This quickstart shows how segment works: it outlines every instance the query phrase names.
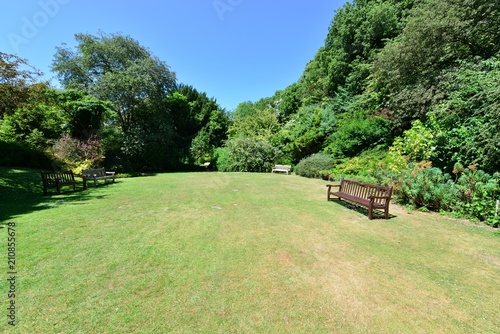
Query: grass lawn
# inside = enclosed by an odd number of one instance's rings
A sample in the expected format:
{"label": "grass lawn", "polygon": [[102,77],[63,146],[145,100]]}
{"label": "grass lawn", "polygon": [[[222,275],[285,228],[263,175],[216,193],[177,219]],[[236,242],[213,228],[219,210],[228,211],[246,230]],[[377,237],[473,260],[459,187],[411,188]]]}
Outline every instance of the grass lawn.
{"label": "grass lawn", "polygon": [[391,204],[392,219],[369,220],[365,214],[326,200],[325,181],[275,174],[204,173],[175,173],[117,180],[114,184],[73,192],[66,187],[61,195],[43,196],[38,171],[0,169],[0,223],[16,222],[17,323],[14,329],[7,322],[7,226],[0,229],[0,295],[1,305],[0,330],[24,333],[409,333],[500,333],[500,287],[500,235],[490,228],[429,213],[413,212]]}

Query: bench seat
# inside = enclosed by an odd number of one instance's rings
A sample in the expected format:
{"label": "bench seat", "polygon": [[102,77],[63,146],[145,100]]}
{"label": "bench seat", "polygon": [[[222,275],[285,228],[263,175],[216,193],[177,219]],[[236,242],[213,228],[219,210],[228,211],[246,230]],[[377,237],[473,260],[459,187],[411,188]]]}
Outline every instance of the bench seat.
{"label": "bench seat", "polygon": [[92,180],[94,181],[94,186],[97,186],[97,181],[100,180],[104,180],[106,183],[109,178],[113,183],[115,180],[115,172],[108,172],[103,168],[99,168],[95,169],[88,169],[83,171],[82,173],[82,177],[84,181],[84,186],[86,189],[86,185],[87,181]]}

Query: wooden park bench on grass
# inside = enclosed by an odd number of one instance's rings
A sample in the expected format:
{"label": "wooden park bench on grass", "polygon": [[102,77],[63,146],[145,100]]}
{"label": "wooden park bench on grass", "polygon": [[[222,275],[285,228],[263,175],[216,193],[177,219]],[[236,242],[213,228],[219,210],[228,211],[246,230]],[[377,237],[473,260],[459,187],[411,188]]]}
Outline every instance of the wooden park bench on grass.
{"label": "wooden park bench on grass", "polygon": [[[373,209],[383,210],[385,219],[388,219],[389,213],[389,206],[392,193],[393,187],[387,187],[348,180],[341,179],[340,184],[336,185],[327,184],[327,200],[330,201],[332,195],[338,197],[339,200],[344,199],[368,208],[368,214],[370,221],[373,217]],[[338,188],[338,191],[332,191],[333,187]]]}
{"label": "wooden park bench on grass", "polygon": [[43,184],[43,189],[44,195],[48,195],[47,188],[55,188],[58,194],[60,194],[60,190],[62,186],[72,186],[75,191],[76,182],[72,171],[41,171],[41,175]]}
{"label": "wooden park bench on grass", "polygon": [[86,188],[86,182],[90,180],[94,180],[94,186],[97,186],[97,181],[100,180],[104,180],[106,183],[108,179],[112,179],[112,182],[116,181],[115,180],[115,172],[106,172],[104,168],[98,168],[96,169],[88,169],[83,171],[82,174],[83,181],[84,185],[84,188]]}
{"label": "wooden park bench on grass", "polygon": [[272,167],[272,173],[277,172],[286,172],[287,176],[289,174],[291,170],[291,166],[289,165],[275,165],[273,169]]}

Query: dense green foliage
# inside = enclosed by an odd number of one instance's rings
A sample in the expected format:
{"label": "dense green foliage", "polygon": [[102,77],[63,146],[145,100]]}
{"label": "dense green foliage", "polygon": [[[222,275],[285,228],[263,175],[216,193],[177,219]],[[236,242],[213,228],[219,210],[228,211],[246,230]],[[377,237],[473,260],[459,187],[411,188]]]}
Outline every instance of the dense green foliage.
{"label": "dense green foliage", "polygon": [[[37,81],[39,73],[31,69],[27,61],[8,54],[0,54],[0,114],[0,141],[24,146],[26,151],[35,150],[50,155],[59,168],[70,168],[77,172],[83,168],[105,164],[120,169],[129,166],[139,170],[158,170],[175,169],[204,160],[209,160],[215,148],[220,147],[227,136],[229,117],[214,100],[190,86],[177,83],[174,74],[165,63],[157,58],[135,40],[127,36],[102,34],[96,36],[85,34],[76,34],[77,46],[74,50],[66,47],[58,48],[52,66],[65,90],[57,90]],[[26,165],[22,159],[13,160],[9,154],[0,159],[1,165]],[[97,150],[100,154],[88,155],[93,151]]]}
{"label": "dense green foliage", "polygon": [[227,142],[226,147],[218,150],[215,162],[216,167],[219,171],[232,172],[269,172],[281,155],[280,151],[265,141],[254,140],[246,137],[239,137],[241,138],[232,139]]}
{"label": "dense green foliage", "polygon": [[294,168],[295,173],[301,176],[312,178],[317,178],[321,176],[321,172],[330,169],[333,165],[333,161],[331,157],[327,155],[321,153],[317,153],[306,158],[301,160],[299,164]]}

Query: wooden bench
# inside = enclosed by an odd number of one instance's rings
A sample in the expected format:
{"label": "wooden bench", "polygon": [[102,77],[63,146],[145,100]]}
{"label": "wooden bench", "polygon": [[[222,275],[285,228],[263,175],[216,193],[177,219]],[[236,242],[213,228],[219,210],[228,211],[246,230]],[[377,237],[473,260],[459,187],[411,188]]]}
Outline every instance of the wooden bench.
{"label": "wooden bench", "polygon": [[272,173],[277,172],[286,172],[287,176],[289,174],[291,170],[291,166],[289,165],[275,165],[273,169],[272,167]]}
{"label": "wooden bench", "polygon": [[62,186],[72,186],[75,191],[76,182],[72,171],[40,171],[42,179],[43,184],[43,188],[44,196],[48,194],[48,188],[54,188],[57,190],[57,194],[60,194],[60,190]]}
{"label": "wooden bench", "polygon": [[[376,209],[383,210],[385,219],[388,219],[389,213],[389,206],[392,193],[393,187],[387,187],[348,180],[341,179],[340,184],[334,185],[330,184],[326,185],[328,189],[327,192],[327,198],[328,202],[332,199],[331,195],[338,197],[339,200],[344,199],[368,208],[368,214],[370,221],[373,217],[373,210]],[[332,191],[334,188],[338,188],[338,191]]]}
{"label": "wooden bench", "polygon": [[96,169],[89,169],[85,170],[82,172],[82,176],[84,184],[84,188],[86,188],[86,184],[88,180],[93,180],[94,182],[94,186],[97,186],[97,181],[100,180],[105,180],[106,183],[108,179],[112,179],[112,182],[116,181],[115,180],[115,172],[106,172],[104,168],[98,168]]}

